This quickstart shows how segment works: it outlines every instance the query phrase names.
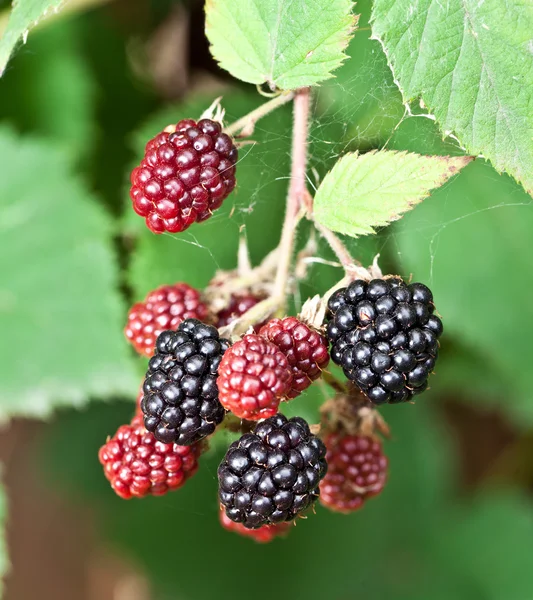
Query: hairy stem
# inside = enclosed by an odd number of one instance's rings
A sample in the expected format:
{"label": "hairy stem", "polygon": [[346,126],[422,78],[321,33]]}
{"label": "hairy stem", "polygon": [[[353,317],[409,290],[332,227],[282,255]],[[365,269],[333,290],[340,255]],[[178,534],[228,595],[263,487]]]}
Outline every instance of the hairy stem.
{"label": "hairy stem", "polygon": [[287,199],[285,216],[279,248],[279,262],[274,284],[273,297],[285,298],[286,291],[293,254],[296,229],[302,213],[301,209],[307,192],[306,184],[307,146],[309,127],[310,97],[310,91],[308,87],[298,91],[294,99],[294,117],[292,138],[291,167],[290,181]]}
{"label": "hairy stem", "polygon": [[243,137],[251,135],[255,125],[259,120],[281,106],[289,102],[294,98],[295,93],[291,91],[289,92],[285,92],[278,95],[270,101],[266,102],[257,108],[223,129],[229,135],[234,135],[239,134]]}

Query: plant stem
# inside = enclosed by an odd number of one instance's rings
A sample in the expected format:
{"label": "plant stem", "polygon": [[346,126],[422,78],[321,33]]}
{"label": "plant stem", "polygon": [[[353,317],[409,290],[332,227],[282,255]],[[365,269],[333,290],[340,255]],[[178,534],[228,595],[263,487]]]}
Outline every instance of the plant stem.
{"label": "plant stem", "polygon": [[274,284],[273,297],[285,298],[294,247],[294,241],[297,225],[301,217],[301,210],[307,191],[306,184],[307,146],[309,127],[310,97],[310,91],[308,87],[297,91],[294,100],[294,117],[292,139],[291,166],[290,183],[287,197],[285,217],[279,248],[279,263]]}
{"label": "plant stem", "polygon": [[255,124],[262,118],[279,107],[291,101],[295,97],[295,92],[291,91],[289,92],[285,92],[278,95],[270,101],[266,102],[257,108],[223,129],[229,135],[234,135],[239,134],[243,137],[251,135],[253,131]]}
{"label": "plant stem", "polygon": [[346,271],[354,266],[363,266],[359,262],[354,260],[345,246],[338,236],[334,232],[315,221],[313,221],[316,228],[325,240],[326,240],[337,257],[339,261]]}

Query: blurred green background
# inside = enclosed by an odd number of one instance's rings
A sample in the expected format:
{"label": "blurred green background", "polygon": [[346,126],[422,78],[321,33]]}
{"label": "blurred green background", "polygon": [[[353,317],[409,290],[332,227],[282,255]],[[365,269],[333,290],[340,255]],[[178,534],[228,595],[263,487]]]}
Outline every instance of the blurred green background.
{"label": "blurred green background", "polygon": [[[277,245],[290,162],[290,109],[286,107],[259,122],[250,145],[241,149],[237,190],[211,220],[177,236],[151,234],[129,207],[128,176],[149,137],[185,116],[196,117],[220,94],[230,123],[264,101],[253,88],[231,80],[211,59],[203,31],[203,3],[165,0],[117,0],[51,20],[32,32],[0,80],[0,417],[15,417],[0,436],[7,500],[7,542],[12,567],[3,591],[7,600],[172,600],[300,598],[346,600],[531,600],[533,596],[533,398],[530,371],[533,355],[533,256],[530,243],[533,220],[532,199],[516,184],[479,159],[396,224],[369,238],[349,242],[354,254],[368,264],[378,252],[383,270],[426,282],[432,289],[445,326],[441,357],[430,389],[413,405],[387,407],[381,412],[393,430],[385,448],[390,460],[390,480],[382,495],[351,516],[334,515],[320,507],[285,538],[264,547],[220,529],[217,516],[216,468],[227,439],[217,440],[197,475],[181,491],[164,497],[125,502],[112,493],[96,457],[99,446],[131,415],[145,361],[134,356],[122,335],[127,307],[160,284],[183,280],[204,287],[218,268],[234,268],[239,231],[246,233],[254,263]],[[379,43],[370,39],[368,0],[356,5],[363,18],[349,48],[350,60],[314,95],[311,140],[311,179],[319,181],[343,151],[389,148],[436,154],[462,154],[454,140],[443,141],[434,122],[422,116],[407,116]],[[294,300],[295,311],[309,295],[325,291],[341,276],[337,268],[316,264]],[[312,390],[286,408],[317,423],[322,390]],[[319,256],[334,259],[321,242]],[[298,243],[304,244],[310,232],[304,228]]]}

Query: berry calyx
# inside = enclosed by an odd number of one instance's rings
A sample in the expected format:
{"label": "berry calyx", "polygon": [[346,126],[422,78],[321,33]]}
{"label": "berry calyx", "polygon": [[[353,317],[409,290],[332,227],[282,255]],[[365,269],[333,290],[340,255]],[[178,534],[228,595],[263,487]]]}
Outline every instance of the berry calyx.
{"label": "berry calyx", "polygon": [[208,308],[201,298],[199,291],[184,283],[178,283],[171,285],[161,286],[148,294],[144,301],[134,304],[128,314],[128,321],[124,330],[126,337],[138,353],[149,357],[153,356],[155,343],[158,336],[163,330],[175,330],[184,319],[193,318],[204,321],[208,318]]}
{"label": "berry calyx", "polygon": [[275,344],[256,334],[247,334],[226,352],[220,364],[218,381],[219,399],[224,407],[242,419],[257,420],[270,417],[276,414],[281,400],[290,390],[292,379],[291,370],[287,359]]}
{"label": "berry calyx", "polygon": [[326,338],[295,317],[287,317],[283,319],[272,319],[260,329],[259,334],[275,344],[287,358],[292,371],[292,380],[291,389],[287,394],[287,398],[294,398],[310,386],[312,382],[319,378],[323,369],[328,365],[329,361],[328,347]]}
{"label": "berry calyx", "polygon": [[235,168],[238,152],[231,137],[222,132],[221,124],[210,119],[202,119],[197,122],[191,119],[185,119],[159,133],[146,144],[145,154],[139,166],[132,171],[130,195],[135,212],[144,218],[149,229],[155,233],[171,232],[176,233],[183,231],[195,222],[207,220],[235,187]]}
{"label": "berry calyx", "polygon": [[217,425],[222,422],[225,412],[218,398],[217,380],[219,367],[222,357],[231,344],[228,340],[219,337],[218,329],[194,319],[186,319],[178,327],[177,331],[165,331],[157,338],[154,355],[150,360],[143,387],[144,395],[141,405],[146,429],[152,432],[158,441],[169,444],[190,445],[213,433]]}
{"label": "berry calyx", "polygon": [[99,459],[104,468],[104,473],[116,494],[125,499],[136,497],[140,498],[150,495],[158,496],[180,488],[197,470],[199,457],[203,448],[201,444],[189,446],[180,446],[176,444],[162,444],[155,439],[154,435],[146,430],[141,416],[135,416],[130,424],[121,426],[114,435],[100,448]]}
{"label": "berry calyx", "polygon": [[438,354],[438,339],[442,332],[442,322],[434,313],[433,295],[425,285],[418,283],[407,284],[399,278],[375,279],[369,282],[357,280],[335,292],[328,301],[330,319],[327,328],[327,336],[332,344],[331,359],[342,367],[346,377],[355,383],[374,404],[405,402],[426,389],[429,375],[433,370]]}
{"label": "berry calyx", "polygon": [[373,437],[358,435],[350,435],[343,433],[331,433],[326,437],[325,442],[327,450],[326,459],[328,463],[328,472],[320,484],[320,502],[325,506],[334,511],[344,513],[352,512],[361,508],[368,498],[378,495],[384,488],[387,478],[388,460],[382,452],[381,443]]}
{"label": "berry calyx", "polygon": [[256,425],[254,432],[245,434],[230,446],[218,469],[219,498],[229,519],[251,529],[292,521],[313,505],[319,495],[319,484],[327,470],[326,449],[322,441],[311,433],[306,421],[298,417],[287,419],[283,414],[278,414]]}
{"label": "berry calyx", "polygon": [[287,535],[293,525],[292,523],[282,523],[275,525],[267,525],[260,527],[257,529],[250,529],[239,523],[237,523],[228,518],[223,508],[221,506],[219,513],[220,522],[223,528],[242,536],[252,539],[258,543],[268,543],[277,537],[283,537]]}

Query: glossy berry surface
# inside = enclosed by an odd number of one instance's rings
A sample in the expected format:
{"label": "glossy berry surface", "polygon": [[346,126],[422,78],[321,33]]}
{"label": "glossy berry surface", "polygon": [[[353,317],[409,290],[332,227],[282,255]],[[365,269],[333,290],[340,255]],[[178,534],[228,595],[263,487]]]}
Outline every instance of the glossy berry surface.
{"label": "glossy berry surface", "polygon": [[287,357],[293,376],[291,388],[287,395],[290,398],[295,398],[313,382],[320,377],[322,370],[329,364],[329,357],[328,346],[326,338],[306,325],[295,317],[287,317],[283,319],[272,319],[260,329],[259,334],[274,343],[283,353]]}
{"label": "glossy berry surface", "polygon": [[238,417],[251,420],[257,420],[270,417],[277,413],[278,407],[281,400],[290,391],[292,380],[291,370],[287,358],[276,345],[260,336],[255,334],[247,334],[227,351],[220,364],[218,381],[219,397],[221,404]]}
{"label": "glossy berry surface", "polygon": [[299,515],[314,504],[319,495],[319,483],[327,471],[326,448],[321,440],[311,433],[305,420],[298,417],[288,419],[281,413],[257,424],[253,433],[245,434],[230,446],[218,470],[219,498],[229,519],[251,529],[292,521]]}
{"label": "glossy berry surface", "polygon": [[374,404],[405,402],[426,389],[429,375],[433,371],[438,355],[438,339],[442,332],[442,321],[434,313],[433,295],[425,285],[418,283],[405,284],[400,278],[376,279],[369,282],[358,280],[334,293],[327,304],[330,312],[327,335],[331,343],[331,359],[342,367],[346,376],[358,386]]}
{"label": "glossy berry surface", "polygon": [[144,301],[134,304],[128,314],[128,319],[125,329],[125,335],[138,353],[149,357],[154,354],[155,341],[160,333],[165,330],[175,330],[184,319],[193,318],[203,321],[208,317],[208,308],[201,299],[199,291],[184,283],[162,286],[149,293]]}
{"label": "glossy berry surface", "polygon": [[246,528],[243,524],[235,522],[228,518],[223,508],[220,508],[219,515],[221,526],[228,531],[236,533],[239,535],[252,539],[256,542],[261,543],[268,543],[277,537],[283,537],[287,535],[293,525],[292,523],[282,523],[275,525],[267,525],[254,529]]}
{"label": "glossy berry surface", "polygon": [[162,444],[155,439],[154,435],[146,430],[141,416],[135,416],[130,424],[121,426],[114,435],[99,451],[99,459],[104,468],[104,472],[114,491],[122,498],[143,497],[150,495],[158,496],[179,488],[198,470],[198,458],[201,453],[201,446],[197,444],[192,446],[180,446],[176,444]]}
{"label": "glossy berry surface", "polygon": [[144,156],[139,166],[132,171],[130,195],[135,212],[144,218],[149,229],[155,233],[171,232],[176,233],[183,231],[195,222],[207,220],[235,187],[235,169],[238,153],[231,137],[222,132],[220,123],[209,119],[202,119],[197,122],[191,119],[185,119],[161,132],[147,143]]}
{"label": "glossy berry surface", "polygon": [[244,314],[259,302],[262,300],[258,297],[251,294],[247,294],[245,295],[232,295],[228,306],[217,314],[216,326],[219,328],[228,325],[236,319]]}
{"label": "glossy berry surface", "polygon": [[143,387],[144,395],[141,405],[146,429],[152,432],[158,441],[169,444],[189,445],[213,433],[217,425],[223,420],[225,412],[218,398],[217,378],[219,365],[223,355],[230,346],[230,342],[219,337],[218,330],[195,319],[186,319],[178,327],[177,331],[164,331],[157,339],[154,356],[150,360]]}
{"label": "glossy berry surface", "polygon": [[325,442],[327,449],[328,472],[320,484],[320,503],[334,511],[348,513],[361,508],[365,500],[380,493],[383,489],[387,479],[388,460],[382,452],[381,444],[378,440],[365,436],[340,434],[336,433],[327,436]]}

